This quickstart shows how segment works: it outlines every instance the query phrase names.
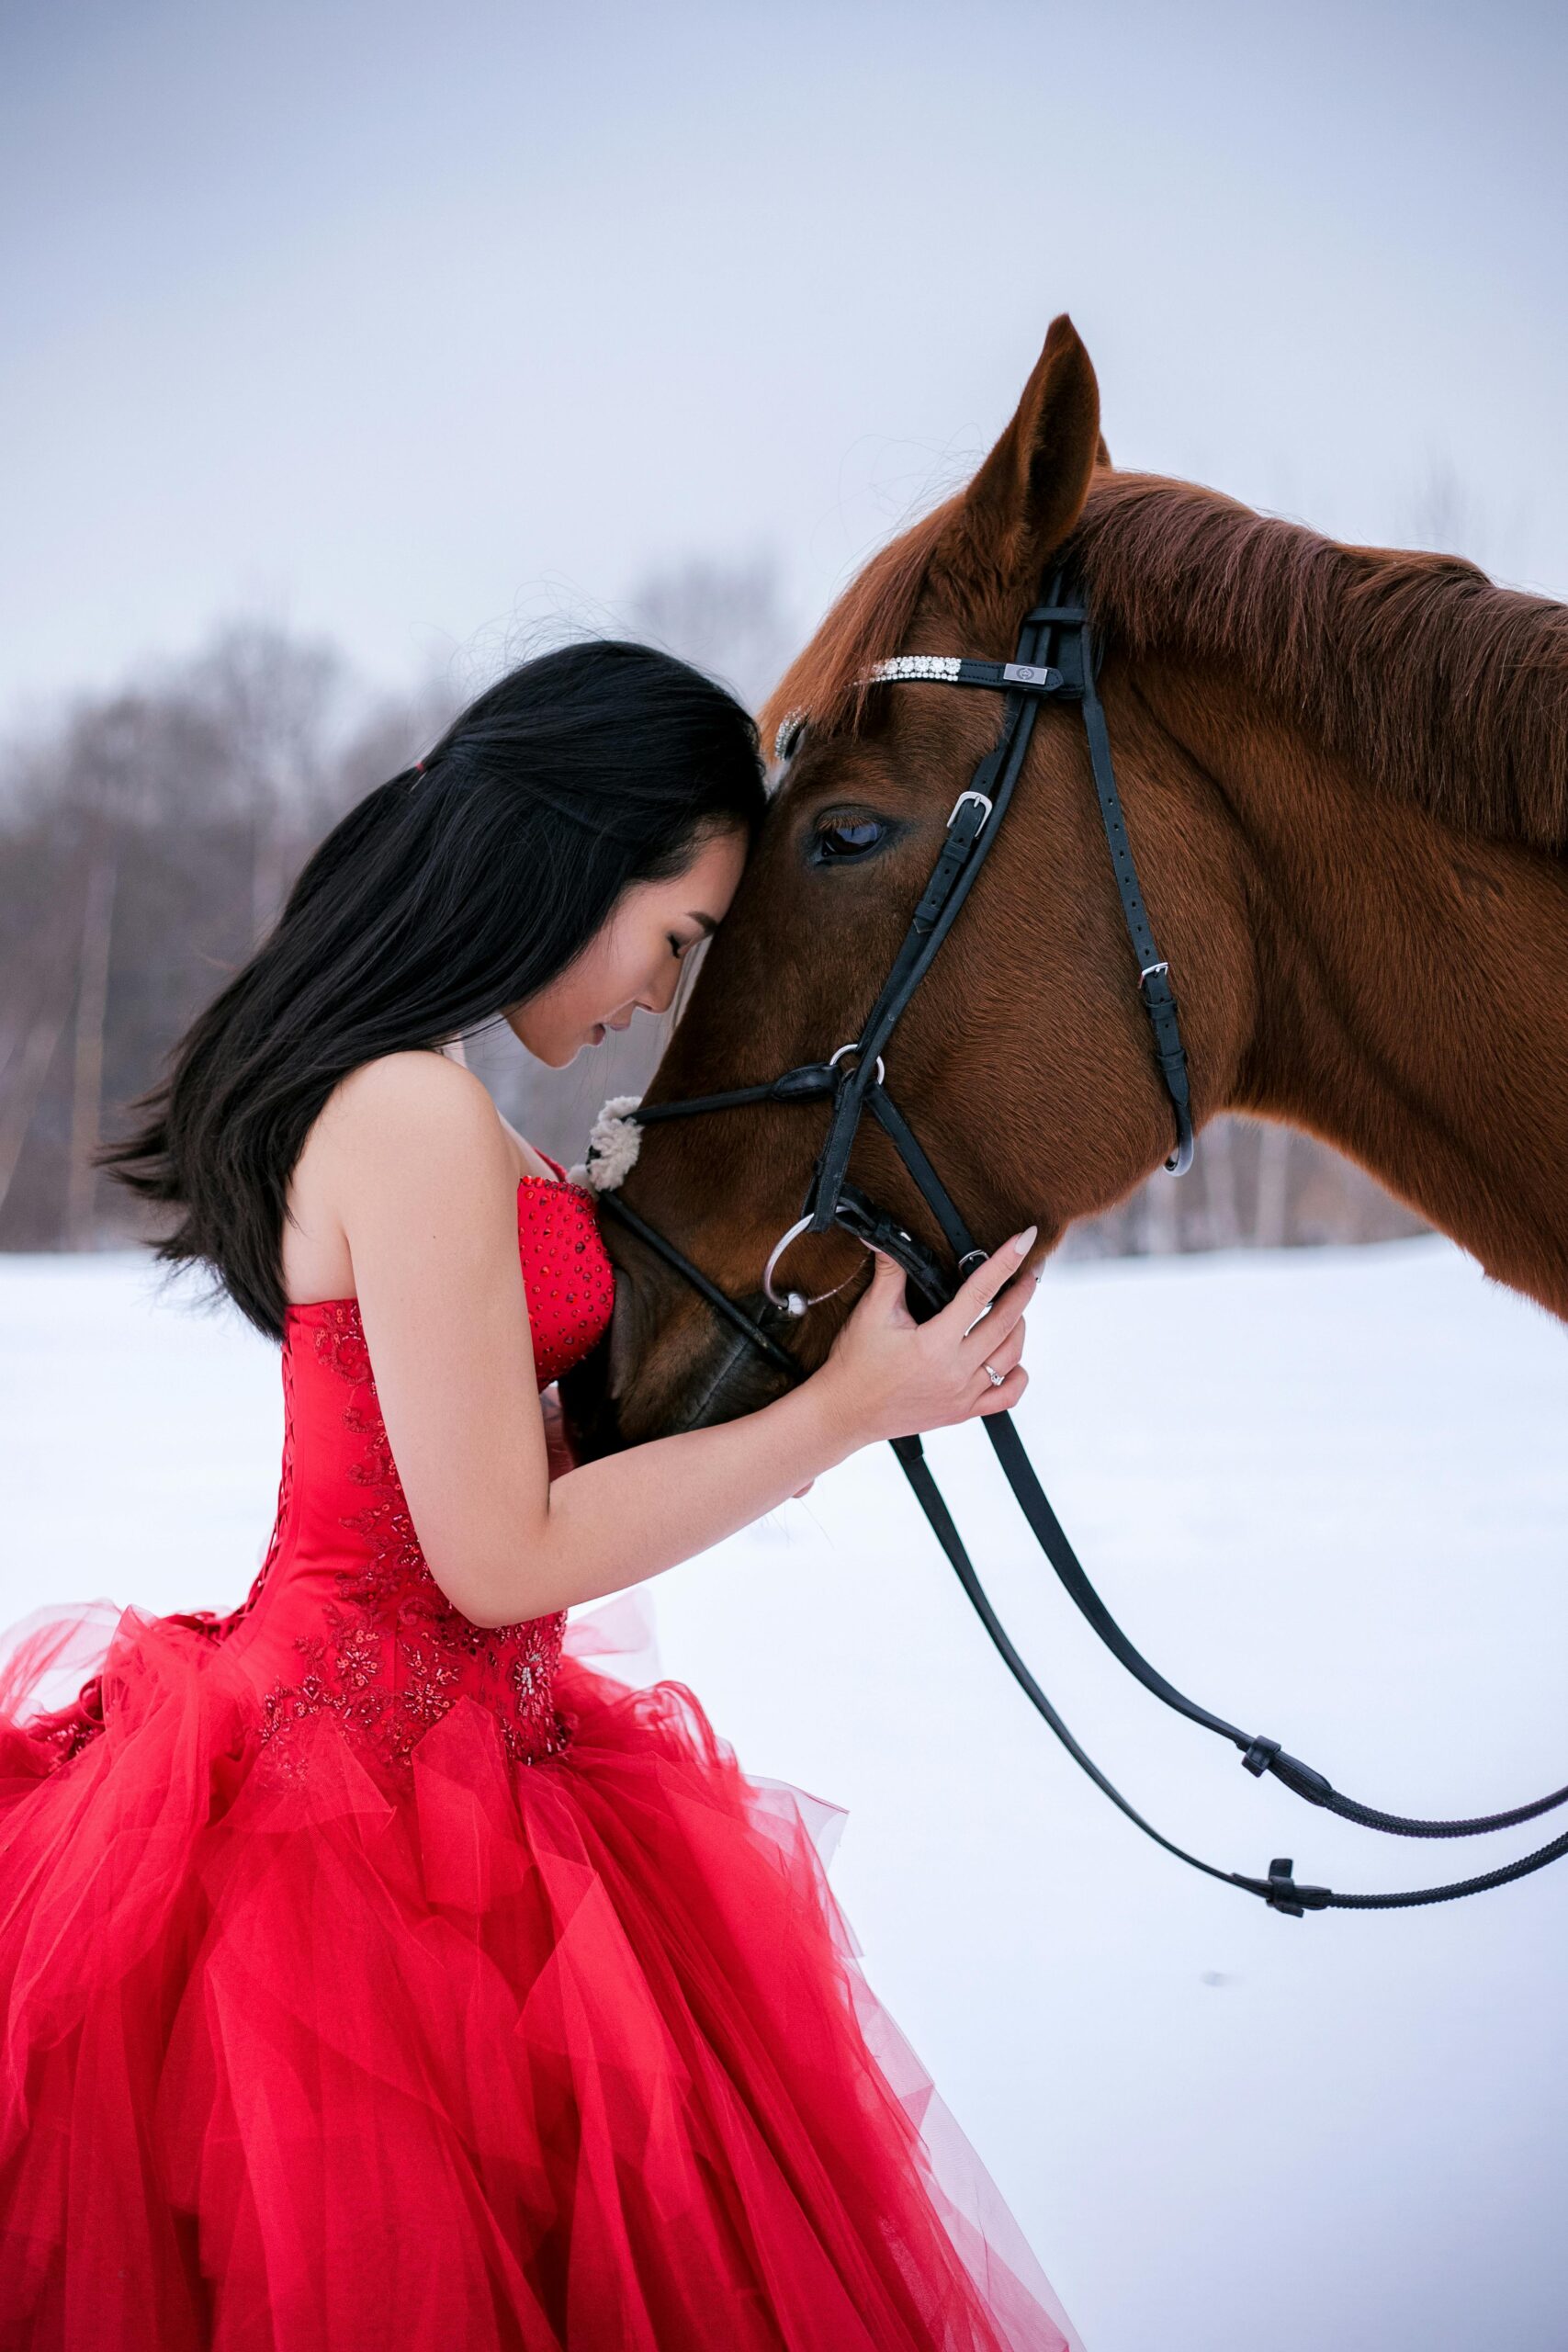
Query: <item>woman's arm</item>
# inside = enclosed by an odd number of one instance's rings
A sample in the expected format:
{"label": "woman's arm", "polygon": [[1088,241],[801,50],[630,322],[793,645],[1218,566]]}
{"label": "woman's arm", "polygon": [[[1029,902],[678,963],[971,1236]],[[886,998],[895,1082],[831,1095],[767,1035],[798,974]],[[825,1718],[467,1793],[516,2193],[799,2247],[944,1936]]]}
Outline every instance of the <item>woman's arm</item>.
{"label": "woman's arm", "polygon": [[[550,1479],[517,1243],[515,1159],[484,1087],[470,1072],[437,1056],[413,1053],[382,1057],[345,1080],[324,1114],[325,1171],[351,1251],[360,1310],[389,1443],[425,1560],[450,1601],[478,1623],[501,1624],[547,1613],[634,1584],[702,1551],[773,1508],[871,1440],[1002,1408],[1021,1394],[1022,1308],[1033,1285],[1021,1282],[987,1315],[983,1333],[964,1334],[1020,1261],[1005,1250],[981,1267],[945,1313],[917,1328],[903,1304],[903,1278],[886,1260],[824,1368],[785,1396],[739,1421],[653,1442]],[[1008,1375],[994,1390],[979,1368],[985,1358]]]}

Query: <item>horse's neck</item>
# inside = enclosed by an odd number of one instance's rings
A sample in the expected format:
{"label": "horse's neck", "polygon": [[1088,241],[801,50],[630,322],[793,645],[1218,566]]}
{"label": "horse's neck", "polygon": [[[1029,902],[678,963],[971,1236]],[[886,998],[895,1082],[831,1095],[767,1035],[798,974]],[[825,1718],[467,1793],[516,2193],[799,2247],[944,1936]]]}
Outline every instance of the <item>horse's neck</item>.
{"label": "horse's neck", "polygon": [[1230,1104],[1286,1119],[1316,1132],[1361,1162],[1479,1258],[1492,1274],[1568,1317],[1568,867],[1539,853],[1458,834],[1413,803],[1400,802],[1291,732],[1276,715],[1169,676],[1143,682],[1163,721],[1214,779],[1238,832],[1253,915],[1257,1023],[1236,1063]]}

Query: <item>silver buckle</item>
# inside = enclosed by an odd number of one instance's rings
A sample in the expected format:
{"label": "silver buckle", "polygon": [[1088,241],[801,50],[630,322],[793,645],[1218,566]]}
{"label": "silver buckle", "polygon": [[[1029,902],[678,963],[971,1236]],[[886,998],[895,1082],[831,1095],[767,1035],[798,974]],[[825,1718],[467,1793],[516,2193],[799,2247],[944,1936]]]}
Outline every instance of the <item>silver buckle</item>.
{"label": "silver buckle", "polygon": [[1169,967],[1167,960],[1162,959],[1140,968],[1140,987],[1145,984],[1148,978],[1156,974],[1168,975]]}
{"label": "silver buckle", "polygon": [[983,831],[985,824],[993,813],[993,802],[989,797],[975,789],[971,789],[962,792],[954,803],[946,824],[950,831],[960,810],[966,801],[976,801],[984,811],[979,830]]}

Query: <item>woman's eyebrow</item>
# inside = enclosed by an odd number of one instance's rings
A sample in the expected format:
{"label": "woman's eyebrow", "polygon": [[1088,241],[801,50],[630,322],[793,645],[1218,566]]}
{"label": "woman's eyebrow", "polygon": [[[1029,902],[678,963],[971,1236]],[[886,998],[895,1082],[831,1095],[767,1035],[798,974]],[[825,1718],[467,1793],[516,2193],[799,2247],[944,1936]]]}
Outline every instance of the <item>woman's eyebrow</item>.
{"label": "woman's eyebrow", "polygon": [[689,919],[697,923],[707,936],[712,936],[718,927],[718,920],[703,911],[693,910]]}

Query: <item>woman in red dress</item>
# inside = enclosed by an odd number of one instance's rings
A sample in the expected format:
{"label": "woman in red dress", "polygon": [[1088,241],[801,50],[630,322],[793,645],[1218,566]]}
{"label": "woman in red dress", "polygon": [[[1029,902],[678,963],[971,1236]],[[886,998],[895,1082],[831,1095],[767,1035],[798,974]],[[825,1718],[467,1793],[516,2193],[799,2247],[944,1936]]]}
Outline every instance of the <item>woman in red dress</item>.
{"label": "woman in red dress", "polygon": [[39,2352],[1060,2352],[1067,2329],[1020,2233],[863,1978],[795,1792],[752,1782],[680,1684],[637,1690],[590,1667],[568,1608],[652,1576],[756,1519],[863,1442],[1014,1401],[1027,1277],[968,1330],[1029,1246],[998,1251],[944,1315],[917,1329],[882,1264],[824,1369],[763,1411],[551,1476],[539,1392],[604,1333],[613,1289],[591,1202],[506,1125],[449,1044],[498,1016],[550,1064],[671,997],[682,956],[724,917],[763,803],[754,729],[720,688],[647,648],[594,643],[525,664],[466,711],[425,761],[367,796],[310,858],[273,934],[187,1033],[136,1135],[105,1157],[123,1181],[175,1213],[159,1256],[200,1266],[282,1350],[286,1430],[277,1518],[264,1566],[240,1609],[159,1618],[126,1608],[105,1642],[87,1612],[41,1614],[9,1638],[0,1706],[0,2345]]}

